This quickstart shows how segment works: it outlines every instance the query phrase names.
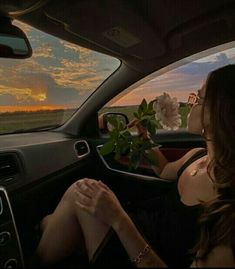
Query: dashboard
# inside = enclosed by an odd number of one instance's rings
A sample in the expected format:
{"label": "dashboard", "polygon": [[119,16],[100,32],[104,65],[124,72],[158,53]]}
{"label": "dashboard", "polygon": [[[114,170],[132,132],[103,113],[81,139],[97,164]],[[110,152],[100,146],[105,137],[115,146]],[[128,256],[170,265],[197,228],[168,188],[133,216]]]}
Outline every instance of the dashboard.
{"label": "dashboard", "polygon": [[[71,184],[67,178],[75,178],[75,174],[79,179],[79,171],[82,171],[83,167],[89,160],[91,153],[90,147],[86,140],[67,136],[63,134],[54,132],[41,132],[39,133],[16,134],[1,136],[0,145],[0,249],[1,253],[0,258],[0,268],[10,268],[25,267],[24,256],[23,250],[29,248],[27,245],[30,241],[30,230],[38,221],[45,214],[45,210],[50,211],[48,207],[53,208],[54,204],[52,204],[54,197],[59,197],[63,192],[67,185]],[[54,193],[51,192],[54,187]]]}

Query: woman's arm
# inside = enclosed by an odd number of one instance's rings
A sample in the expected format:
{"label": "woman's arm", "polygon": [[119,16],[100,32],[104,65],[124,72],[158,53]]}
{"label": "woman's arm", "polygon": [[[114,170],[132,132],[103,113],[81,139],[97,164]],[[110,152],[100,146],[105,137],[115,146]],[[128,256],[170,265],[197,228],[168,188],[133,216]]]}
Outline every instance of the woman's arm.
{"label": "woman's arm", "polygon": [[[131,261],[135,261],[135,267],[152,267],[159,268],[166,267],[166,265],[157,254],[150,248],[146,247],[147,243],[139,232],[130,218],[121,206],[118,200],[112,191],[104,183],[89,179],[84,180],[80,180],[77,184],[77,192],[78,194],[76,202],[79,208],[87,212],[103,222],[109,225],[114,229],[121,241],[129,256]],[[194,261],[191,267],[203,267],[201,268],[210,267],[235,267],[235,263],[232,249],[228,246],[216,246],[209,254],[206,259]],[[140,255],[141,252],[144,255]]]}
{"label": "woman's arm", "polygon": [[[155,173],[161,177],[161,178],[169,180],[176,180],[177,178],[177,173],[180,168],[186,160],[190,158],[194,153],[203,148],[196,148],[189,151],[181,158],[178,160],[173,162],[169,162],[161,151],[158,147],[156,147],[150,150],[155,154],[155,155],[158,161],[158,166],[151,166],[151,167]],[[131,128],[135,126],[137,129],[138,134],[143,136],[147,138],[149,138],[148,132],[146,128],[143,127],[140,123],[138,119],[134,119],[128,124],[128,128]]]}
{"label": "woman's arm", "polygon": [[132,221],[126,213],[123,213],[118,219],[117,221],[113,223],[113,228],[117,234],[119,238],[127,252],[131,260],[136,267],[153,267],[157,268],[158,267],[162,268],[163,267],[167,267],[166,265],[160,258],[151,248],[144,239],[137,229]]}
{"label": "woman's arm", "polygon": [[[77,193],[77,198],[75,202],[80,210],[83,210],[110,226],[114,229],[121,241],[129,256],[131,261],[136,260],[135,265],[139,267],[166,267],[165,263],[164,263],[152,249],[147,246],[147,243],[139,232],[130,218],[124,210],[120,204],[114,193],[104,184],[100,181],[89,179],[85,179],[77,181],[77,191],[74,192]],[[144,255],[139,255],[142,253]]]}

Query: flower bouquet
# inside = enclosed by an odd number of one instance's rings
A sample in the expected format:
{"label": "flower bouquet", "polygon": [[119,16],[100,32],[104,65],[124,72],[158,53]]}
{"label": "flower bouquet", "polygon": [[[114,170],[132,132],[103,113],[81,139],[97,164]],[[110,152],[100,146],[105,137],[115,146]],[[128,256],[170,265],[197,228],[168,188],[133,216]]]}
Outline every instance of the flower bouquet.
{"label": "flower bouquet", "polygon": [[[177,130],[181,124],[181,116],[179,113],[179,104],[176,98],[171,98],[168,93],[163,93],[163,95],[157,97],[148,103],[143,99],[137,110],[133,113],[134,119],[128,125],[124,125],[123,122],[118,120],[116,116],[109,119],[109,124],[113,126],[109,132],[109,139],[102,147],[100,151],[102,155],[114,154],[115,160],[119,160],[123,157],[128,157],[129,170],[134,170],[138,168],[141,161],[150,165],[158,166],[158,161],[153,149],[153,148],[161,146],[158,143],[154,142],[154,137],[159,123],[165,130]],[[138,135],[131,133],[133,127],[137,128]]]}

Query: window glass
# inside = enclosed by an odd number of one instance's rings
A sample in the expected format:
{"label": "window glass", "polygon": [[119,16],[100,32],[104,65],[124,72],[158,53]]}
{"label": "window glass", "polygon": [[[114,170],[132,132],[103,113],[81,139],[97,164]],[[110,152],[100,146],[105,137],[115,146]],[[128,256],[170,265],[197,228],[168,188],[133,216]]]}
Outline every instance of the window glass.
{"label": "window glass", "polygon": [[33,50],[33,54],[31,58],[25,59],[12,59],[0,58],[0,134],[26,131],[33,128],[42,128],[52,125],[59,125],[65,122],[106,78],[117,69],[120,64],[119,60],[70,43],[53,36],[49,35],[20,22],[14,20],[14,24],[22,29],[28,37]]}
{"label": "window glass", "polygon": [[[179,110],[181,115],[182,121],[180,128],[185,128],[187,124],[187,117],[189,110],[187,103],[188,97],[190,93],[197,93],[197,90],[200,89],[206,78],[209,72],[213,70],[228,64],[235,64],[235,42],[231,42],[226,44],[225,44],[197,54],[182,60],[152,74],[120,94],[99,111],[99,115],[105,112],[121,112],[127,115],[130,121],[134,118],[133,114],[144,97],[149,103],[149,101],[166,92],[172,97],[176,97],[180,105],[180,109]],[[159,124],[158,128],[162,128]]]}

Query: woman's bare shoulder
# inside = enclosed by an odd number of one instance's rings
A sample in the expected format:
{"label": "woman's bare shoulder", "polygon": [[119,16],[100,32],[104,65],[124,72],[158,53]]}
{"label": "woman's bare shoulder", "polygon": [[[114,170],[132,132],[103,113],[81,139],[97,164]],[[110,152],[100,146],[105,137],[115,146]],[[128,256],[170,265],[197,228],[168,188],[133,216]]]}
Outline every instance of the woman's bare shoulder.
{"label": "woman's bare shoulder", "polygon": [[204,149],[206,148],[195,148],[190,150],[187,153],[179,159],[175,161],[167,163],[167,164],[164,168],[161,174],[161,177],[165,179],[171,180],[175,180],[177,177],[177,173],[181,166],[192,156],[197,152],[200,150]]}
{"label": "woman's bare shoulder", "polygon": [[190,158],[197,152],[202,150],[206,150],[207,149],[201,147],[199,148],[194,148],[190,150],[183,156],[178,160],[180,166],[181,164],[181,166]]}
{"label": "woman's bare shoulder", "polygon": [[175,163],[177,171],[179,170],[184,163],[188,160],[197,152],[203,150],[205,150],[205,148],[196,148],[189,150],[187,153],[178,160]]}

